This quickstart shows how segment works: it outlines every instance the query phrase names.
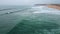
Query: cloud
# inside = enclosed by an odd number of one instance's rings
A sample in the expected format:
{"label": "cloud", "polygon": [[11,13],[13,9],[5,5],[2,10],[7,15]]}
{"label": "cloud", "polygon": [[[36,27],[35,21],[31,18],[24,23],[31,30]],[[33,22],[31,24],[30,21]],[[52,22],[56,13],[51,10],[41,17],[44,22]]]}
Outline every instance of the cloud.
{"label": "cloud", "polygon": [[51,3],[56,4],[60,4],[60,0],[0,0],[0,5],[28,5],[39,4],[53,4]]}
{"label": "cloud", "polygon": [[32,4],[32,0],[0,0],[0,5],[27,5]]}
{"label": "cloud", "polygon": [[36,0],[37,3],[44,4],[60,4],[60,0]]}

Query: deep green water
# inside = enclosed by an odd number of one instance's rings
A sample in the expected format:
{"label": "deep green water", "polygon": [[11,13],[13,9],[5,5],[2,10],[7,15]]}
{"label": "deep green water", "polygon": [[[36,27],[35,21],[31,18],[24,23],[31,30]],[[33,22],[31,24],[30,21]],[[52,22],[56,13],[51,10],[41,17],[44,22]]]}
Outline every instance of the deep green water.
{"label": "deep green water", "polygon": [[10,34],[60,34],[60,16],[58,15],[46,14],[35,14],[28,17],[29,18],[23,19],[20,23],[19,21],[19,25],[18,23],[10,32],[7,33]]}
{"label": "deep green water", "polygon": [[[17,9],[9,9],[9,10],[6,10],[4,9],[4,10],[0,11],[0,34],[60,34],[60,15],[58,11],[57,12],[54,12],[54,10],[53,9],[46,9],[46,8],[43,9],[43,8],[35,7],[35,8],[29,7],[29,9],[25,9],[26,10],[20,11],[20,9],[24,9],[23,7],[22,8],[20,8],[21,6],[20,7],[19,6],[17,8],[15,7]],[[7,13],[12,11],[13,13]],[[13,11],[18,11],[18,12],[13,12]],[[48,12],[48,11],[53,11],[53,12]],[[39,13],[40,11],[41,13]],[[2,15],[2,14],[4,14]],[[25,7],[26,8],[26,7]],[[36,12],[35,11],[36,11]],[[37,12],[37,13],[36,13]]]}
{"label": "deep green water", "polygon": [[[1,9],[0,14],[0,34],[5,34],[9,32],[12,28],[15,28],[13,27],[21,21],[21,20],[25,18],[25,16],[23,16],[23,12],[27,10],[24,8],[29,8],[26,6],[0,6],[0,11]],[[22,9],[23,11],[20,10]],[[21,8],[21,7],[22,7],[23,8]],[[10,10],[10,8],[11,8],[11,9]],[[24,11],[24,9],[25,9],[25,10]],[[9,12],[11,13],[8,13]],[[22,13],[21,14],[21,12],[22,12]]]}

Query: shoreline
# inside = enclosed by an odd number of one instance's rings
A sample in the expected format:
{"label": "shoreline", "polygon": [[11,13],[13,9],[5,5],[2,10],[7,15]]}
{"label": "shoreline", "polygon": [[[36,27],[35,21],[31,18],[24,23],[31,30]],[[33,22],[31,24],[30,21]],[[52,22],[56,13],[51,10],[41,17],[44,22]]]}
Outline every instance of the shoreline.
{"label": "shoreline", "polygon": [[60,4],[35,4],[35,6],[47,6],[49,8],[54,8],[60,10]]}
{"label": "shoreline", "polygon": [[54,8],[60,10],[60,5],[48,5],[49,8]]}

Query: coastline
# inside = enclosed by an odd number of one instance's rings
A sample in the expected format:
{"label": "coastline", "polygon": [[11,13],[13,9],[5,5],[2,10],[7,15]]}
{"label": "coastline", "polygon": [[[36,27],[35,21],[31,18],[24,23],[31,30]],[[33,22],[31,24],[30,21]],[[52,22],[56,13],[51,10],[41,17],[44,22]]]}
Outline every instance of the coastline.
{"label": "coastline", "polygon": [[49,8],[54,8],[60,10],[60,5],[48,5]]}

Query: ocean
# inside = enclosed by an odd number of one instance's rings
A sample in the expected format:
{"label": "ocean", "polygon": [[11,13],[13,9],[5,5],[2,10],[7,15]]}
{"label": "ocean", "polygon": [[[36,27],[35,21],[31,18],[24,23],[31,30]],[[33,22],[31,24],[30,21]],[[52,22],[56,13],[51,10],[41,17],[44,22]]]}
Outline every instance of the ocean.
{"label": "ocean", "polygon": [[42,6],[40,7],[39,5],[38,7],[32,6],[0,6],[0,34],[60,34],[60,11],[59,13],[60,10],[56,10],[56,9],[49,8]]}

